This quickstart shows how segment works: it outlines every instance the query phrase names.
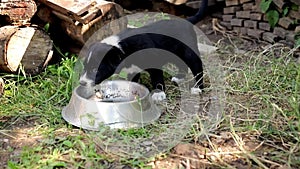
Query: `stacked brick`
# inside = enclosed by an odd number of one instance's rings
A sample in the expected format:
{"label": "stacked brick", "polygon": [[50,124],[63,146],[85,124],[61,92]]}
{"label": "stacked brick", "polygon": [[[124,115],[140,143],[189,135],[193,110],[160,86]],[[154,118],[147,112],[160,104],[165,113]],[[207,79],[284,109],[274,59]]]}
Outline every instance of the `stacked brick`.
{"label": "stacked brick", "polygon": [[[299,6],[299,11],[294,11],[290,10],[287,16],[280,19],[276,27],[272,29],[269,24],[265,15],[261,11],[259,7],[261,0],[226,0],[225,3],[226,7],[223,9],[223,13],[222,20],[221,24],[225,26],[227,29],[232,30],[240,34],[249,36],[257,39],[266,41],[271,43],[276,42],[282,40],[290,44],[294,44],[294,36],[296,32],[300,32],[300,28],[299,24],[295,26],[294,21],[296,20],[300,21],[300,0],[289,0]],[[273,0],[274,4],[279,8],[277,9],[282,9],[284,4],[284,0]]]}

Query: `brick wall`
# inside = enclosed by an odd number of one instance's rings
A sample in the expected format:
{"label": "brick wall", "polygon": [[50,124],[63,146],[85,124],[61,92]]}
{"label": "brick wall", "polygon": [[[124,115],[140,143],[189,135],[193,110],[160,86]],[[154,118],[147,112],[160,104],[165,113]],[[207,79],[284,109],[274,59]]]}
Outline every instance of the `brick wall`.
{"label": "brick wall", "polygon": [[[288,0],[299,6],[298,11],[294,11],[290,10],[286,17],[280,18],[278,24],[272,29],[266,18],[265,14],[262,13],[259,6],[261,0],[225,0],[225,7],[223,10],[223,14],[221,24],[225,26],[228,30],[233,30],[243,35],[247,35],[251,37],[273,43],[274,42],[283,41],[289,44],[294,44],[294,36],[296,32],[300,32],[300,0]],[[286,0],[272,0],[278,9],[283,9],[282,8]],[[299,24],[294,24],[296,20],[298,20]]]}

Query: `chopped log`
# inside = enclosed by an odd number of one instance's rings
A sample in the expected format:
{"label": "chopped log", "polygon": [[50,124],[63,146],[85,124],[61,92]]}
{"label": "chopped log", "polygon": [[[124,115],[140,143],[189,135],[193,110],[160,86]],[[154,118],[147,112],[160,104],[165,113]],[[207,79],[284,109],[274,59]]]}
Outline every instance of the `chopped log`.
{"label": "chopped log", "polygon": [[[29,24],[30,19],[32,18],[35,13],[37,9],[37,7],[34,1],[32,0],[3,0],[1,1],[0,2],[0,16],[7,16],[9,17],[5,19],[6,23],[8,20],[11,24],[16,25],[25,25]],[[1,26],[1,22],[0,24]]]}
{"label": "chopped log", "polygon": [[6,26],[0,28],[0,70],[11,73],[17,73],[20,68],[26,73],[33,75],[40,73],[50,60],[52,56],[52,49],[53,45],[52,41],[48,35],[42,30],[35,27],[24,27],[20,28],[15,26]]}
{"label": "chopped log", "polygon": [[18,27],[14,26],[6,26],[0,28],[0,69],[4,71],[16,71],[18,67],[19,66],[15,66],[15,63],[19,64],[22,58],[18,58],[21,56],[16,55],[11,58],[15,60],[12,64],[11,61],[7,56],[8,48],[7,48],[10,38],[15,34],[18,29]]}

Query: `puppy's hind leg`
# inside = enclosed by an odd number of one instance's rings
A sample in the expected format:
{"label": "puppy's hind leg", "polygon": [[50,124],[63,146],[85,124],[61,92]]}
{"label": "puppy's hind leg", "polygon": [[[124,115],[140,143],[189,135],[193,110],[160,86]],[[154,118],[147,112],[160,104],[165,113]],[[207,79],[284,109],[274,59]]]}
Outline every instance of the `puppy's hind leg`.
{"label": "puppy's hind leg", "polygon": [[171,81],[176,83],[178,84],[184,82],[185,79],[184,79],[186,76],[188,72],[188,68],[185,63],[177,63],[176,65],[178,69],[178,73],[173,77],[172,77]]}
{"label": "puppy's hind leg", "polygon": [[199,59],[200,60],[196,60],[196,61],[191,63],[190,66],[189,66],[192,72],[194,77],[195,77],[196,82],[194,86],[191,89],[191,94],[197,94],[201,93],[204,88],[203,79],[203,68],[201,60]]}
{"label": "puppy's hind leg", "polygon": [[165,86],[164,81],[163,71],[159,69],[148,69],[147,71],[150,75],[151,81],[153,88],[157,89],[160,91],[153,93],[152,98],[155,101],[161,101],[166,99],[166,95],[164,91],[165,90]]}

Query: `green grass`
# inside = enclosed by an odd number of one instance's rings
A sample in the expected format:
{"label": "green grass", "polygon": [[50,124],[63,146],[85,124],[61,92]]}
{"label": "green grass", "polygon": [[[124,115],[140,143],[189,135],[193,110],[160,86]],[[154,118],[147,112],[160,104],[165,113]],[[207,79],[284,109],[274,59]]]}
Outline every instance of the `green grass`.
{"label": "green grass", "polygon": [[[107,168],[110,161],[109,157],[104,156],[102,150],[97,147],[91,139],[87,139],[85,133],[75,128],[75,130],[62,119],[61,114],[62,107],[67,105],[71,95],[72,86],[73,67],[77,57],[73,56],[63,60],[60,65],[50,65],[41,75],[33,77],[26,77],[14,75],[5,75],[2,77],[6,80],[5,94],[1,101],[2,105],[0,110],[1,114],[0,132],[4,133],[8,136],[17,139],[11,132],[15,126],[25,127],[29,127],[33,126],[33,130],[24,131],[31,137],[41,136],[43,139],[39,140],[37,144],[33,146],[29,144],[24,140],[24,146],[20,155],[13,158],[8,163],[8,168],[54,168],[58,167],[73,168]],[[13,146],[11,151],[17,150]]]}
{"label": "green grass", "polygon": [[[268,59],[269,56],[261,56],[262,60],[258,60],[254,58],[245,64],[246,69],[232,73],[231,75],[236,83],[232,83],[230,90],[240,95],[244,94],[252,99],[247,101],[248,107],[255,107],[260,110],[258,112],[258,118],[263,120],[258,120],[250,126],[246,126],[247,128],[251,128],[255,130],[260,130],[267,135],[271,135],[275,134],[279,136],[282,136],[290,141],[299,142],[299,137],[300,127],[298,122],[300,121],[300,115],[299,113],[300,109],[299,105],[300,101],[300,92],[299,88],[300,82],[300,73],[299,64],[286,58],[272,59]],[[241,79],[238,81],[234,79]],[[277,125],[282,124],[284,125]]]}
{"label": "green grass", "polygon": [[[299,65],[291,55],[287,52],[281,52],[279,58],[274,58],[274,52],[271,51],[263,53],[256,52],[246,55],[247,61],[241,62],[235,60],[245,59],[245,56],[239,56],[235,55],[232,59],[227,62],[231,71],[227,77],[228,86],[227,91],[228,95],[227,100],[227,110],[224,123],[222,123],[224,129],[231,125],[230,132],[246,133],[250,133],[254,131],[258,131],[257,137],[260,141],[265,142],[265,145],[270,148],[271,154],[266,156],[260,157],[269,161],[259,165],[261,168],[270,167],[269,163],[274,161],[292,168],[297,168],[300,163],[299,157],[300,153],[298,148],[300,141],[300,92],[299,88],[300,82],[300,69]],[[236,63],[240,66],[231,66]]]}
{"label": "green grass", "polygon": [[[195,122],[194,126],[188,134],[185,141],[201,144],[208,142],[206,147],[211,151],[217,153],[216,144],[213,139],[216,135],[225,140],[220,133],[229,132],[234,143],[233,147],[238,147],[241,152],[240,158],[251,168],[266,168],[279,165],[295,168],[300,165],[300,152],[299,148],[300,140],[300,72],[299,64],[294,61],[291,56],[284,52],[280,53],[281,57],[275,59],[273,51],[261,53],[250,52],[243,55],[231,54],[227,56],[222,55],[224,62],[224,68],[226,72],[226,105],[223,120],[215,131],[204,133],[204,139],[200,120]],[[77,57],[73,56],[63,60],[59,65],[51,65],[40,75],[34,77],[18,75],[0,74],[6,83],[5,94],[1,99],[0,116],[0,136],[18,141],[19,133],[27,135],[27,139],[20,139],[24,146],[19,147],[14,144],[0,151],[0,156],[10,154],[7,164],[9,168],[106,168],[126,165],[139,168],[150,168],[147,164],[150,159],[136,159],[120,157],[106,152],[95,141],[90,133],[73,127],[65,122],[61,116],[61,110],[69,101],[72,89],[73,67]],[[120,135],[137,138],[151,135],[150,130],[145,131],[146,127],[138,130],[119,131]],[[208,155],[209,164],[225,168],[236,167],[232,162],[224,157],[216,160]],[[245,150],[243,141],[251,137],[252,141],[262,143],[261,147],[254,151]],[[33,144],[27,140],[33,139]],[[13,155],[13,152],[20,152]]]}
{"label": "green grass", "polygon": [[72,88],[71,83],[71,72],[73,71],[72,64],[76,61],[74,56],[72,59],[65,59],[60,66],[54,65],[49,66],[45,72],[38,76],[33,77],[29,76],[25,77],[16,75],[5,75],[2,77],[6,80],[5,92],[5,96],[1,100],[2,105],[1,110],[1,115],[7,117],[14,117],[11,119],[20,118],[27,118],[32,116],[37,117],[41,120],[45,120],[44,123],[55,125],[62,122],[60,115],[61,108],[68,102]]}

